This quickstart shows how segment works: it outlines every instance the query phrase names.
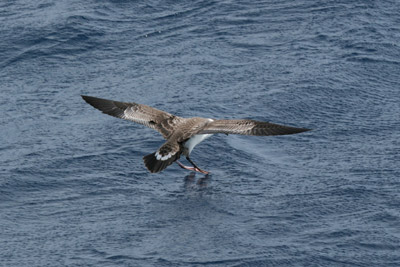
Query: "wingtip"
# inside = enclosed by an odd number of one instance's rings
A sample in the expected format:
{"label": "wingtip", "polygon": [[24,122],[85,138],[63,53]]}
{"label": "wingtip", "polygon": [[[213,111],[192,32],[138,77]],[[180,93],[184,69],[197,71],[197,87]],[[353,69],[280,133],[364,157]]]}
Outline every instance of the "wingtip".
{"label": "wingtip", "polygon": [[301,133],[311,131],[314,129],[304,128],[299,128],[298,132],[295,133]]}
{"label": "wingtip", "polygon": [[85,95],[81,95],[82,99],[84,99],[86,102],[88,99],[92,99],[96,97],[94,97]]}
{"label": "wingtip", "polygon": [[86,102],[89,103],[89,99],[93,98],[93,97],[85,95],[81,95],[82,99]]}
{"label": "wingtip", "polygon": [[309,131],[310,131],[313,129],[305,128],[290,127],[286,128],[290,131],[280,133],[277,135],[284,135],[297,134]]}

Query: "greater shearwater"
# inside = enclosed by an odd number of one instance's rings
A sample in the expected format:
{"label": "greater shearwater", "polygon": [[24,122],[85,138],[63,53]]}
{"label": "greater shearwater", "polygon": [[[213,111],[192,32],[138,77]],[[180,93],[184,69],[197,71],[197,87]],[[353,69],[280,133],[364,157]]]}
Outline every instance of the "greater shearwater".
{"label": "greater shearwater", "polygon": [[[215,133],[234,134],[260,136],[281,135],[294,134],[304,132],[311,129],[299,128],[248,119],[240,119],[224,120],[197,117],[187,118],[182,118],[146,105],[141,104],[116,101],[81,95],[83,99],[92,106],[106,114],[119,118],[129,120],[146,126],[156,130],[162,134],[166,141],[157,151],[143,157],[144,163],[148,170],[152,173],[157,173],[162,171],[174,162],[184,169],[208,174],[209,172],[201,169],[191,160],[189,156],[195,146]],[[183,154],[193,167],[183,165],[178,159]]]}

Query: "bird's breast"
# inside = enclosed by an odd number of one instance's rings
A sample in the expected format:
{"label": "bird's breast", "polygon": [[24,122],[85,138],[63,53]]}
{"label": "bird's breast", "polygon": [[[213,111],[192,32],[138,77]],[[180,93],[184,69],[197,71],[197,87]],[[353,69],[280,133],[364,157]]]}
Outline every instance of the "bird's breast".
{"label": "bird's breast", "polygon": [[194,147],[201,142],[207,138],[213,135],[211,134],[200,134],[192,136],[189,140],[185,142],[184,146],[188,149],[189,154],[190,154]]}

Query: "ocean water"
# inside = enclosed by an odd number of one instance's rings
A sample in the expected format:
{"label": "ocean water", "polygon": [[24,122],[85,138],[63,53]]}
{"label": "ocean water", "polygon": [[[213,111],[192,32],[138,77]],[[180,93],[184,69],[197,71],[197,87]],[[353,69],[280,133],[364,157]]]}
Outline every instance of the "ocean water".
{"label": "ocean water", "polygon": [[[212,1],[208,0],[182,1],[104,1],[4,0],[0,5],[0,266],[400,266],[400,1],[305,1]],[[198,116],[213,118],[249,118],[314,129],[309,132],[291,136],[259,137],[214,135],[196,147],[191,157],[201,167],[213,173],[208,177],[183,170],[175,164],[159,174],[149,174],[141,158],[156,150],[163,142],[162,137],[151,129],[102,114],[82,101],[81,94],[150,105],[183,117]]]}

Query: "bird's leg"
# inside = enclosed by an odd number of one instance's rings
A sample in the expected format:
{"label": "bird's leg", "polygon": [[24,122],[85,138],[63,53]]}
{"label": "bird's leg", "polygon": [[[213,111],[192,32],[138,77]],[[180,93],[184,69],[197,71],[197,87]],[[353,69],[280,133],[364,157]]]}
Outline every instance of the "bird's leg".
{"label": "bird's leg", "polygon": [[194,170],[200,172],[204,174],[209,174],[209,172],[207,171],[205,171],[201,169],[187,156],[186,159],[194,166]]}
{"label": "bird's leg", "polygon": [[181,162],[177,160],[176,163],[182,168],[187,170],[199,172],[204,174],[208,174],[210,173],[201,169],[191,160],[187,156],[187,160],[194,166],[192,167],[186,166],[181,163]]}
{"label": "bird's leg", "polygon": [[177,160],[176,163],[182,168],[188,170],[195,171],[197,170],[193,167],[186,166],[181,163],[181,162]]}

